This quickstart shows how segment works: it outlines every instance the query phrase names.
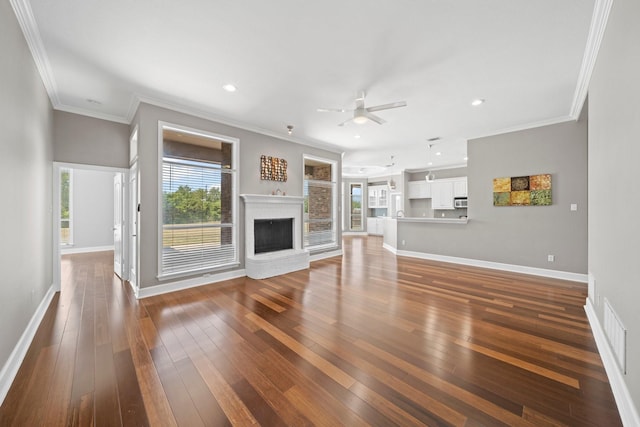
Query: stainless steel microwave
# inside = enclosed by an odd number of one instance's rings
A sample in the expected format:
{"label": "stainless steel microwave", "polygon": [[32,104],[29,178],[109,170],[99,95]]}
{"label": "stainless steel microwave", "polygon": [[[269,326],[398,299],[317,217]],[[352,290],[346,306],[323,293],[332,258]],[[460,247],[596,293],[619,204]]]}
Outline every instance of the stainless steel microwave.
{"label": "stainless steel microwave", "polygon": [[468,207],[467,202],[467,198],[460,198],[454,200],[454,207],[457,208],[466,208]]}

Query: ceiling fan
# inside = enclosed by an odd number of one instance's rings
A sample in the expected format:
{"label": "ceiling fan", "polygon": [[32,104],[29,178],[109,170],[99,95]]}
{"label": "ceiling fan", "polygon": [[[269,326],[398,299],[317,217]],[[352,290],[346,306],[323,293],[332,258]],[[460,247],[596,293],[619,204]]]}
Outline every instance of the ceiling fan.
{"label": "ceiling fan", "polygon": [[370,107],[365,107],[364,101],[365,97],[365,93],[361,92],[355,100],[355,109],[334,109],[320,108],[316,111],[323,112],[353,112],[353,117],[337,125],[342,126],[351,121],[357,124],[363,124],[368,121],[372,121],[378,124],[384,124],[386,121],[372,113],[372,112],[396,108],[403,107],[407,105],[405,101],[402,101],[386,104]]}

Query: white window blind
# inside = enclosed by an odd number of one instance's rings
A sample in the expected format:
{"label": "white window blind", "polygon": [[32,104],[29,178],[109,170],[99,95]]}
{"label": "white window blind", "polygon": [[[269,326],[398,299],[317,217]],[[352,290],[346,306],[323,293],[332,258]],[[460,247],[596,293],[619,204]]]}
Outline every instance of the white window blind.
{"label": "white window blind", "polygon": [[237,262],[237,256],[233,218],[233,170],[222,168],[219,163],[189,160],[164,156],[163,161],[162,186],[163,208],[161,274],[165,275],[217,268]]}

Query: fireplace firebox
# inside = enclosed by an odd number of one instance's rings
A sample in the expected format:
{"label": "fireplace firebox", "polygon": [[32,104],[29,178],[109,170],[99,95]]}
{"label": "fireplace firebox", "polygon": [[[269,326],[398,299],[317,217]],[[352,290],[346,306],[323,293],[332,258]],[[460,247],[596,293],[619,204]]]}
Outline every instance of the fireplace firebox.
{"label": "fireplace firebox", "polygon": [[279,218],[275,219],[254,219],[254,250],[255,254],[271,252],[290,249],[293,249],[293,218]]}

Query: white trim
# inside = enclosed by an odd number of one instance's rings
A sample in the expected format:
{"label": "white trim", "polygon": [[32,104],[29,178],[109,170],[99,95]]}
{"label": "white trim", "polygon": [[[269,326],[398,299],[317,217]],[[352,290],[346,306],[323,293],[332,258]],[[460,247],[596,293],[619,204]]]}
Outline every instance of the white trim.
{"label": "white trim", "polygon": [[0,372],[0,404],[3,402],[11,386],[37,331],[56,292],[54,283],[52,284],[47,291],[30,320],[21,336]]}
{"label": "white trim", "polygon": [[570,115],[574,120],[578,119],[587,96],[590,81],[595,65],[600,47],[604,34],[610,11],[612,6],[613,0],[596,0],[595,3],[587,41],[579,74],[573,101],[571,106]]}
{"label": "white trim", "polygon": [[279,133],[253,125],[235,120],[204,110],[200,107],[193,105],[185,105],[183,100],[179,102],[158,99],[136,93],[135,95],[137,99],[132,105],[129,110],[127,118],[129,124],[133,119],[140,103],[143,103],[200,118],[212,121],[221,124],[256,133],[261,135],[270,136],[279,139],[314,148],[321,148],[336,154],[343,153],[343,149],[320,140],[310,139],[301,140],[287,135],[286,131]]}
{"label": "white trim", "polygon": [[392,246],[386,243],[383,243],[383,248],[396,255],[398,255],[398,250]]}
{"label": "white trim", "polygon": [[592,330],[595,341],[608,377],[623,425],[628,426],[640,426],[640,417],[637,409],[634,404],[631,396],[625,382],[624,376],[620,370],[615,357],[609,345],[601,324],[597,316],[591,299],[587,298],[584,308]]}
{"label": "white trim", "polygon": [[93,252],[112,251],[114,250],[114,245],[108,245],[104,246],[82,247],[66,247],[62,246],[60,251],[62,255],[67,254],[89,253]]}
{"label": "white trim", "polygon": [[404,256],[436,261],[453,263],[484,268],[495,269],[499,270],[526,274],[572,281],[587,283],[588,279],[586,274],[577,273],[546,269],[517,265],[465,258],[425,253],[400,250],[395,253],[399,256]]}
{"label": "white trim", "polygon": [[480,134],[475,135],[467,138],[469,140],[477,139],[494,136],[533,129],[541,127],[564,123],[566,122],[575,121],[576,119],[571,116],[561,116],[535,122],[524,123],[505,128],[494,130]]}
{"label": "white trim", "polygon": [[312,262],[330,258],[343,255],[343,251],[341,249],[332,251],[325,252],[321,252],[316,254],[310,255],[309,259],[311,263]]}
{"label": "white trim", "polygon": [[112,122],[130,125],[130,121],[126,117],[122,117],[117,115],[108,114],[103,112],[87,109],[81,107],[73,106],[59,103],[54,106],[55,110],[71,113]]}
{"label": "white trim", "polygon": [[369,234],[365,231],[343,231],[342,234],[343,238],[345,236],[366,236]]}
{"label": "white trim", "polygon": [[202,276],[163,284],[139,289],[136,296],[139,299],[165,294],[171,292],[187,289],[204,285],[233,279],[242,277],[246,277],[246,273],[244,269],[240,269],[227,272]]}
{"label": "white trim", "polygon": [[12,7],[25,38],[48,95],[54,108],[57,108],[60,104],[57,87],[52,69],[32,10],[28,0],[10,0]]}

